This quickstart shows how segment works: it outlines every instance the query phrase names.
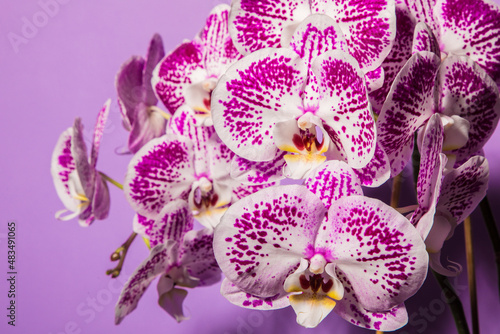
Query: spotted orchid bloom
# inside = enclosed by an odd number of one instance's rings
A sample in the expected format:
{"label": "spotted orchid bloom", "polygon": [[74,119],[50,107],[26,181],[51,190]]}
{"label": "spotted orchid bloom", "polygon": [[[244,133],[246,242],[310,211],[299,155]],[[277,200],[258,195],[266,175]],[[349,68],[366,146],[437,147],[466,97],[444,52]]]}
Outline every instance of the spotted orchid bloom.
{"label": "spotted orchid bloom", "polygon": [[390,90],[393,82],[396,76],[412,55],[412,45],[414,37],[414,32],[416,23],[405,4],[404,1],[397,0],[395,5],[396,25],[396,32],[393,45],[389,53],[382,63],[380,67],[383,72],[383,82],[380,88],[369,91],[369,96],[372,107],[375,114],[379,114]]}
{"label": "spotted orchid bloom", "polygon": [[205,229],[197,231],[193,230],[193,218],[189,207],[185,201],[177,200],[169,204],[177,209],[169,210],[168,215],[152,228],[152,234],[158,237],[158,243],[153,247],[149,256],[135,271],[125,285],[115,308],[115,323],[119,324],[125,317],[135,309],[140,299],[154,279],[159,277],[157,288],[159,297],[158,302],[162,308],[179,322],[188,319],[184,315],[182,304],[188,292],[185,288],[191,288],[205,286],[213,284],[220,280],[220,271],[214,257],[212,245],[213,239],[213,234],[211,230]]}
{"label": "spotted orchid bloom", "polygon": [[152,140],[135,155],[129,165],[124,184],[124,191],[131,206],[139,215],[135,220],[137,224],[142,225],[147,229],[158,217],[163,208],[173,200],[180,199],[187,201],[197,220],[206,227],[213,228],[229,205],[235,200],[266,187],[274,184],[274,182],[262,183],[260,179],[249,179],[245,185],[230,178],[230,165],[234,155],[218,138],[212,127],[198,127],[189,110],[184,110],[180,108],[170,121],[168,135]]}
{"label": "spotted orchid bloom", "polygon": [[469,216],[486,194],[488,186],[489,168],[487,160],[481,156],[474,156],[457,168],[446,168],[447,158],[442,152],[444,129],[441,119],[438,115],[433,115],[422,132],[419,144],[421,159],[417,187],[418,207],[411,217],[411,221],[416,227],[426,245],[430,260],[430,265],[432,269],[444,275],[451,276],[457,275],[460,271],[460,267],[452,266],[444,267],[441,263],[440,256],[444,241],[452,237],[455,228]]}
{"label": "spotted orchid bloom", "polygon": [[[396,31],[396,25],[394,9],[394,0],[381,0],[366,2],[355,1],[317,0],[312,1],[296,0],[291,1],[273,0],[257,3],[251,0],[233,0],[229,30],[237,49],[244,55],[268,47],[288,47],[292,36],[307,17],[314,14],[324,14],[332,18],[336,27],[345,37],[346,48],[344,51],[348,52],[357,60],[361,70],[365,75],[368,93],[378,89],[384,84],[384,70],[380,65],[391,49]],[[352,15],[353,11],[359,15]]]}
{"label": "spotted orchid bloom", "polygon": [[416,21],[425,23],[437,40],[437,45],[443,58],[450,54],[469,57],[476,62],[498,83],[500,82],[500,46],[498,42],[498,35],[500,31],[500,7],[492,1],[486,0],[404,0],[412,16]]}
{"label": "spotted orchid bloom", "polygon": [[464,162],[481,149],[493,133],[500,117],[500,99],[497,85],[485,71],[468,57],[450,55],[442,61],[435,53],[424,51],[413,55],[397,76],[377,121],[378,139],[389,158],[393,177],[402,171],[412,154],[414,134],[416,130],[426,123],[434,113],[440,116],[444,125],[444,141],[443,152],[458,165]]}
{"label": "spotted orchid bloom", "polygon": [[270,161],[278,155],[278,150],[286,151],[285,159],[285,176],[298,179],[304,178],[307,173],[325,161],[333,159],[344,160],[353,168],[364,168],[372,159],[375,150],[376,134],[370,106],[368,102],[364,77],[356,60],[345,51],[345,40],[341,32],[330,17],[318,14],[309,16],[297,28],[291,39],[290,48],[272,48],[262,49],[245,57],[230,67],[222,77],[213,93],[212,114],[216,131],[225,144],[239,156],[251,161]]}
{"label": "spotted orchid bloom", "polygon": [[345,42],[350,53],[357,61],[361,69],[364,73],[375,70],[379,67],[391,49],[396,31],[394,9],[395,3],[391,0],[359,1],[317,0],[310,1],[302,0],[273,0],[257,2],[250,0],[235,0],[232,5],[229,30],[237,49],[245,55],[267,47],[288,47],[292,38],[298,27],[310,14],[325,14],[332,18],[336,27],[341,34],[345,36]]}
{"label": "spotted orchid bloom", "polygon": [[51,170],[56,192],[66,208],[56,213],[56,218],[62,220],[69,220],[77,217],[81,226],[87,227],[96,219],[105,219],[108,215],[110,204],[109,191],[105,181],[96,169],[97,160],[100,144],[108,115],[111,101],[109,99],[100,111],[95,125],[90,157],[88,157],[86,145],[83,136],[83,126],[80,118],[76,118],[73,127],[69,128],[61,134],[52,155]]}
{"label": "spotted orchid bloom", "polygon": [[297,185],[271,187],[244,198],[230,207],[215,230],[214,239],[214,250],[217,261],[226,278],[223,283],[221,292],[230,302],[244,307],[256,309],[275,309],[291,305],[296,313],[298,323],[306,327],[315,327],[333,310],[343,318],[358,326],[385,331],[394,330],[406,324],[408,318],[403,302],[418,290],[426,277],[428,258],[424,244],[417,231],[404,216],[380,201],[362,196],[360,183],[352,169],[343,162],[329,161],[315,171],[306,181],[306,187]]}
{"label": "spotted orchid bloom", "polygon": [[436,53],[439,57],[444,59],[450,54],[469,57],[480,65],[495,80],[499,83],[500,69],[499,54],[500,48],[496,42],[496,37],[500,27],[500,12],[498,6],[490,1],[475,0],[471,1],[438,0],[398,0],[396,4],[396,34],[393,47],[381,66],[384,72],[384,82],[381,88],[370,93],[370,99],[375,113],[379,114],[389,92],[394,79],[413,53],[420,51],[430,51]]}
{"label": "spotted orchid bloom", "polygon": [[239,53],[234,47],[228,32],[228,19],[230,7],[224,3],[215,7],[211,12],[201,33],[191,41],[184,42],[162,60],[154,70],[152,84],[157,95],[172,114],[184,104],[189,107],[196,120],[196,126],[211,126],[211,94],[219,78],[231,64],[241,57]]}
{"label": "spotted orchid bloom", "polygon": [[156,106],[158,101],[151,85],[152,71],[165,54],[161,37],[155,33],[150,43],[148,53],[146,59],[136,56],[132,57],[126,62],[122,66],[117,74],[115,84],[118,95],[118,100],[123,120],[123,125],[130,133],[128,140],[128,147],[131,152],[135,153],[145,144],[152,139],[159,137],[165,134],[166,124],[166,120],[171,116]]}

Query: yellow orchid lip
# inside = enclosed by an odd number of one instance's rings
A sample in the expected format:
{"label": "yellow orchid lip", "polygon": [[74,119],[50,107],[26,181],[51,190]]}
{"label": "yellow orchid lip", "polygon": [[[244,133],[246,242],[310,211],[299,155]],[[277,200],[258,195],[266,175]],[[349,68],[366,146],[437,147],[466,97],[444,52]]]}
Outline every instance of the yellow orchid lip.
{"label": "yellow orchid lip", "polygon": [[194,217],[199,217],[208,216],[208,215],[224,213],[227,209],[227,207],[223,208],[215,208],[215,207],[211,209],[207,209],[200,211],[199,211],[196,213],[195,213]]}
{"label": "yellow orchid lip", "polygon": [[331,291],[326,294],[326,295],[331,298],[337,300],[341,300],[342,298],[338,292],[334,290]]}
{"label": "yellow orchid lip", "polygon": [[280,150],[290,152],[299,154],[301,153],[295,146],[287,145],[281,145],[277,147],[280,149]]}
{"label": "yellow orchid lip", "polygon": [[314,328],[333,310],[336,305],[336,301],[324,294],[304,292],[302,293],[289,296],[289,301],[297,316],[297,322],[301,325],[308,328]]}
{"label": "yellow orchid lip", "polygon": [[326,161],[326,157],[322,155],[314,154],[306,154],[308,155],[302,154],[294,155],[292,154],[288,154],[284,156],[284,158],[287,163],[303,161],[306,162],[316,162],[321,163],[325,161]]}
{"label": "yellow orchid lip", "polygon": [[302,293],[304,294],[299,294],[290,296],[289,299],[291,303],[292,304],[298,302],[304,302],[304,301],[313,305],[315,304],[319,304],[324,305],[331,308],[335,307],[336,303],[336,301],[327,297],[324,295],[313,294],[311,295],[308,293]]}
{"label": "yellow orchid lip", "polygon": [[226,201],[221,201],[215,205],[215,208],[221,208],[226,206],[230,204],[230,202]]}
{"label": "yellow orchid lip", "polygon": [[285,290],[286,292],[291,293],[299,293],[304,291],[299,286],[295,285],[291,285],[285,288]]}

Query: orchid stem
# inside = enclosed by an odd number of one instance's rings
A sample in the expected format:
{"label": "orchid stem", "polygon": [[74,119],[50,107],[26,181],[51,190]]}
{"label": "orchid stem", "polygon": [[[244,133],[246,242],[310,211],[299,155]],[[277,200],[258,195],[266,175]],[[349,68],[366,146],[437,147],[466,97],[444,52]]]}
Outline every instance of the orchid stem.
{"label": "orchid stem", "polygon": [[110,177],[102,172],[99,172],[100,175],[107,181],[111,183],[120,189],[123,190],[123,185]]}
{"label": "orchid stem", "polygon": [[494,250],[497,269],[498,282],[499,288],[499,295],[500,293],[500,237],[499,232],[496,225],[495,219],[491,210],[487,196],[480,202],[480,207],[484,222],[485,222],[492,244]]}
{"label": "orchid stem", "polygon": [[390,203],[391,207],[396,208],[399,206],[399,199],[401,191],[402,178],[402,174],[400,173],[394,177],[392,187],[391,199]]}
{"label": "orchid stem", "polygon": [[465,245],[466,249],[467,272],[468,276],[469,289],[471,310],[472,322],[472,330],[473,334],[479,334],[478,308],[477,305],[477,291],[475,273],[475,268],[472,236],[471,221],[470,217],[467,217],[464,222]]}
{"label": "orchid stem", "polygon": [[111,275],[112,278],[115,278],[119,276],[122,269],[125,258],[129,248],[137,235],[137,233],[133,232],[129,237],[126,242],[121,245],[117,250],[111,254],[111,261],[119,261],[116,267],[112,269],[110,269],[106,271],[106,275]]}
{"label": "orchid stem", "polygon": [[469,330],[462,304],[458,296],[449,281],[447,277],[436,272],[432,270],[432,271],[442,290],[446,298],[446,302],[449,306],[452,312],[457,330],[457,334],[470,334]]}

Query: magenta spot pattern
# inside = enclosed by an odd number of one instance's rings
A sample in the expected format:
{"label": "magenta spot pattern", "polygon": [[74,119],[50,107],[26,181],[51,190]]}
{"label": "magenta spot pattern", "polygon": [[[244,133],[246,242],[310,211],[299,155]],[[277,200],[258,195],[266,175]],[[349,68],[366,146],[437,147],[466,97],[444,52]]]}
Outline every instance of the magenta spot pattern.
{"label": "magenta spot pattern", "polygon": [[272,140],[272,129],[275,124],[264,121],[264,113],[282,113],[283,101],[290,96],[300,94],[300,87],[302,83],[302,75],[295,67],[292,59],[276,52],[272,55],[253,61],[244,68],[238,69],[236,78],[227,80],[224,85],[227,92],[227,97],[218,101],[221,105],[223,125],[230,134],[230,139],[237,148],[244,147],[252,147],[256,149]]}
{"label": "magenta spot pattern", "polygon": [[358,195],[364,195],[359,180],[349,166],[342,162],[338,161],[330,161],[325,163],[316,169],[313,174],[306,179],[305,184],[308,190],[315,194],[322,202],[327,209],[330,207],[333,202],[345,196]]}
{"label": "magenta spot pattern", "polygon": [[429,51],[434,53],[438,56],[440,56],[440,50],[438,42],[431,29],[424,23],[418,23],[415,29],[414,36],[413,40],[412,53],[423,51]]}
{"label": "magenta spot pattern", "polygon": [[159,80],[154,88],[158,96],[168,110],[172,115],[185,101],[183,90],[192,82],[191,74],[198,69],[202,69],[202,54],[201,47],[197,41],[183,43],[165,58],[159,65],[158,74]]}
{"label": "magenta spot pattern", "polygon": [[498,88],[495,82],[476,64],[471,60],[465,57],[455,57],[449,57],[443,61],[438,79],[440,89],[440,112],[448,116],[457,115],[469,121],[470,125],[469,138],[465,146],[450,152],[457,155],[457,161],[465,160],[481,149],[492,135],[498,123],[500,116],[500,98]]}
{"label": "magenta spot pattern", "polygon": [[372,159],[370,161],[366,166],[360,169],[355,169],[353,170],[359,179],[361,184],[368,187],[376,187],[382,184],[389,179],[390,175],[390,166],[388,158],[386,154],[379,144],[377,143],[375,148],[375,152]]}
{"label": "magenta spot pattern", "polygon": [[345,59],[330,57],[326,53],[320,64],[320,76],[322,98],[321,105],[321,116],[324,121],[336,131],[337,136],[342,143],[349,164],[357,167],[361,167],[366,165],[374,154],[376,142],[375,125],[369,106],[368,98],[364,79],[359,73],[355,65]]}
{"label": "magenta spot pattern", "polygon": [[75,170],[76,168],[73,156],[71,150],[71,130],[65,132],[65,136],[62,141],[60,146],[56,148],[57,152],[57,158],[59,173],[58,171],[58,176],[60,181],[64,186],[68,195],[70,194],[68,186],[69,174]]}
{"label": "magenta spot pattern", "polygon": [[[433,216],[439,196],[442,180],[444,166],[442,165],[441,160],[446,158],[440,157],[443,145],[444,131],[442,123],[439,115],[433,115],[428,121],[423,134],[423,138],[420,149],[420,164],[417,185],[417,195],[418,207],[412,215],[411,220],[412,224],[416,225],[421,220],[422,216],[426,214],[432,209],[431,213]],[[424,231],[428,232],[432,226],[426,226]],[[420,223],[419,230],[423,228]]]}
{"label": "magenta spot pattern", "polygon": [[384,71],[384,82],[381,88],[370,93],[370,100],[373,110],[377,116],[380,112],[388,94],[395,77],[405,64],[412,54],[412,46],[413,34],[415,26],[415,22],[411,18],[407,8],[402,3],[396,3],[396,34],[393,47],[381,65]]}
{"label": "magenta spot pattern", "polygon": [[[125,191],[130,204],[142,210],[137,211],[141,214],[147,213],[153,216],[159,213],[164,206],[169,202],[174,199],[171,189],[175,187],[184,188],[184,191],[189,192],[191,183],[190,179],[194,173],[190,173],[186,172],[193,169],[192,163],[192,147],[182,140],[162,140],[164,137],[153,140],[138,153],[140,157],[138,161],[129,168],[129,174],[126,179]],[[142,150],[147,150],[147,154],[140,156]],[[158,145],[154,145],[157,141]]]}
{"label": "magenta spot pattern", "polygon": [[434,98],[435,76],[441,61],[434,53],[416,53],[408,62],[397,76],[377,121],[379,141],[389,158],[391,166],[392,176],[399,174],[410,159],[413,148],[413,140],[414,132],[434,113]]}
{"label": "magenta spot pattern", "polygon": [[[322,247],[332,250],[325,258],[329,261],[336,263],[338,268],[343,271],[352,286],[356,290],[361,303],[368,309],[375,310],[387,310],[401,303],[414,293],[422,282],[422,271],[427,265],[427,256],[421,238],[405,217],[380,201],[360,196],[348,196],[336,201],[329,209],[328,220],[320,229],[320,233],[315,243],[316,248]],[[324,226],[328,227],[323,231]],[[358,262],[358,266],[353,265]]]}
{"label": "magenta spot pattern", "polygon": [[279,47],[280,45],[282,32],[286,25],[294,22],[300,11],[310,12],[308,1],[302,0],[298,1],[278,0],[264,0],[262,1],[248,0],[235,1],[233,7],[234,13],[231,18],[229,25],[233,27],[231,33],[236,45],[239,46],[240,52],[246,54],[268,47]]}
{"label": "magenta spot pattern", "polygon": [[[162,211],[160,215],[149,227],[146,231],[146,235],[149,237],[150,245],[152,248],[159,244],[164,243],[167,239],[180,240],[184,235],[184,234],[193,229],[193,220],[191,211],[186,201],[179,200],[174,202],[170,202]],[[173,205],[168,205],[175,203],[176,208],[172,208]]]}
{"label": "magenta spot pattern", "polygon": [[467,161],[466,163],[451,173],[445,176],[442,186],[440,199],[438,203],[439,208],[450,214],[453,218],[453,222],[457,224],[463,221],[466,217],[470,215],[485,195],[488,187],[489,169],[488,162],[484,157],[476,156]]}
{"label": "magenta spot pattern", "polygon": [[313,13],[323,13],[334,18],[340,26],[345,35],[348,48],[351,54],[359,63],[361,68],[366,69],[370,68],[375,69],[387,55],[392,47],[396,31],[395,27],[394,16],[390,11],[392,9],[390,5],[391,1],[383,0],[371,0],[367,1],[353,0],[316,0],[311,2],[311,8]]}
{"label": "magenta spot pattern", "polygon": [[[448,51],[467,56],[478,63],[497,83],[500,79],[500,10],[497,4],[491,3],[481,0],[438,0],[435,14],[439,19],[442,38],[442,42],[445,47],[443,51]],[[462,42],[455,46],[453,42],[454,39],[458,39]]]}

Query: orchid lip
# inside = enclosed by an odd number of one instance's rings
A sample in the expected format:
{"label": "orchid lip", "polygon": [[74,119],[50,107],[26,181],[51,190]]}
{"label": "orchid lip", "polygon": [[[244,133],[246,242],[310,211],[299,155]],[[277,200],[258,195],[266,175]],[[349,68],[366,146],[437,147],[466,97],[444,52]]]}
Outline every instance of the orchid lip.
{"label": "orchid lip", "polygon": [[[327,296],[334,300],[342,300],[344,293],[344,289],[342,284],[336,276],[334,270],[327,270],[327,267],[335,266],[334,264],[328,263],[322,254],[315,254],[309,261],[309,267],[304,271],[302,266],[293,274],[287,278],[284,284],[284,291],[291,293],[301,293],[309,295],[311,299],[315,299],[319,296]],[[307,261],[303,259],[302,262]]]}
{"label": "orchid lip", "polygon": [[310,171],[323,163],[328,158],[324,155],[328,150],[331,141],[323,127],[323,123],[321,119],[310,112],[307,112],[300,117],[277,123],[275,126],[273,135],[276,146],[282,151],[291,152],[283,156],[286,163],[284,174],[289,178],[298,179],[304,178]]}
{"label": "orchid lip", "polygon": [[295,146],[301,153],[305,150],[310,154],[319,153],[323,153],[322,149],[325,143],[325,139],[321,130],[318,131],[316,124],[312,120],[315,116],[311,112],[307,112],[297,119],[297,125],[299,129],[299,134],[295,133],[292,138],[292,141]]}
{"label": "orchid lip", "polygon": [[[287,292],[292,294],[289,297],[290,304],[294,310],[297,316],[297,322],[306,327],[316,327],[326,315],[333,310],[337,302],[343,298],[344,294],[344,286],[336,276],[335,271],[335,265],[331,263],[328,264],[322,254],[315,254],[308,265],[307,260],[302,259],[299,267],[296,272],[286,278],[283,288]],[[312,272],[311,269],[316,272],[322,272],[318,273]],[[309,266],[308,270],[305,266]]]}
{"label": "orchid lip", "polygon": [[310,289],[313,293],[317,293],[321,289],[322,292],[326,293],[330,292],[331,288],[333,287],[333,283],[332,279],[325,278],[320,274],[315,274],[308,277],[305,275],[301,275],[299,278],[302,289],[306,290]]}
{"label": "orchid lip", "polygon": [[192,199],[193,210],[195,211],[195,214],[199,214],[204,211],[210,210],[210,208],[215,207],[219,200],[219,196],[214,190],[212,182],[205,177],[201,177],[199,180],[194,183],[192,189],[192,193],[190,196]]}

